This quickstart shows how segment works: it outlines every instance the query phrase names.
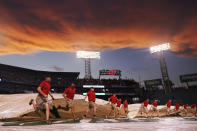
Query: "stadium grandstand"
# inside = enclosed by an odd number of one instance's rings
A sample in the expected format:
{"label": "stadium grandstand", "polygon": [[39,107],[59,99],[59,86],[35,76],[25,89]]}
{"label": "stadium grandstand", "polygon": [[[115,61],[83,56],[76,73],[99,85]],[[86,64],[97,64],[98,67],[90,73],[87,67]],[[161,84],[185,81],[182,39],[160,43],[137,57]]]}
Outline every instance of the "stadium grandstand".
{"label": "stadium grandstand", "polygon": [[52,80],[51,84],[53,88],[61,87],[59,88],[64,87],[70,84],[70,82],[74,81],[78,78],[79,74],[79,72],[56,72],[40,71],[34,70],[18,67],[8,65],[0,64],[0,71],[1,85],[0,87],[1,93],[16,93],[35,92],[36,90],[36,88],[39,84],[46,76],[50,76],[51,77],[53,81]]}

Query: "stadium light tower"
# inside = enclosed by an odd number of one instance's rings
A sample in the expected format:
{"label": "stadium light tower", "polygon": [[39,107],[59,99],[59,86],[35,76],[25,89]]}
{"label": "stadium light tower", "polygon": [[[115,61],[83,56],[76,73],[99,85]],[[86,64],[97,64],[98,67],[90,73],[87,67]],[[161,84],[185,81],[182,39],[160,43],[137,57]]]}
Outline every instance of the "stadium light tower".
{"label": "stadium light tower", "polygon": [[83,78],[87,79],[91,79],[92,78],[91,73],[91,59],[100,59],[100,52],[90,51],[77,51],[76,56],[78,57],[76,58],[81,58],[85,60],[85,77]]}
{"label": "stadium light tower", "polygon": [[167,93],[171,92],[171,85],[169,77],[166,63],[165,59],[164,54],[163,52],[167,50],[170,50],[170,45],[169,43],[165,43],[165,44],[158,45],[156,46],[150,47],[150,52],[153,53],[158,53],[159,57],[159,61],[162,75],[163,83],[164,81],[165,92]]}

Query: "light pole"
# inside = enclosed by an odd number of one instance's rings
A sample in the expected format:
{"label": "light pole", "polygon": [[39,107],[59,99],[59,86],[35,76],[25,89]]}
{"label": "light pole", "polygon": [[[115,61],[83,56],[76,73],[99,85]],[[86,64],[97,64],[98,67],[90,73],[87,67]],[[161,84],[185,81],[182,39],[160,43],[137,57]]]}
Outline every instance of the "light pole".
{"label": "light pole", "polygon": [[164,51],[168,50],[170,49],[170,45],[169,43],[165,43],[165,44],[158,45],[156,46],[150,47],[150,52],[153,53],[158,53],[160,66],[161,71],[162,75],[163,83],[165,88],[165,92],[167,93],[171,92],[171,85],[169,77],[166,63],[164,55]]}
{"label": "light pole", "polygon": [[91,71],[91,59],[100,59],[100,52],[90,51],[77,51],[76,56],[77,58],[81,58],[85,60],[85,77],[83,78],[87,79],[91,79],[92,78]]}

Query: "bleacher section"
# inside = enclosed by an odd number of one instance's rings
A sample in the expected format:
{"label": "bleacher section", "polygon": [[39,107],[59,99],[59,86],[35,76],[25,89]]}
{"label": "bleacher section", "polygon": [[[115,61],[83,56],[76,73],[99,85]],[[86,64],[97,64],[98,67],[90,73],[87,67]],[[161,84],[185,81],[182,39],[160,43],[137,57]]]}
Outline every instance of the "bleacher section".
{"label": "bleacher section", "polygon": [[76,81],[79,75],[79,72],[56,72],[40,71],[34,70],[18,67],[8,65],[0,64],[0,77],[2,81],[1,80],[0,87],[0,93],[17,93],[32,92],[36,92],[36,89],[40,82],[43,81],[46,76],[50,76],[52,79],[52,80],[51,84],[53,88],[58,88],[56,87],[64,88],[69,85],[72,81]]}

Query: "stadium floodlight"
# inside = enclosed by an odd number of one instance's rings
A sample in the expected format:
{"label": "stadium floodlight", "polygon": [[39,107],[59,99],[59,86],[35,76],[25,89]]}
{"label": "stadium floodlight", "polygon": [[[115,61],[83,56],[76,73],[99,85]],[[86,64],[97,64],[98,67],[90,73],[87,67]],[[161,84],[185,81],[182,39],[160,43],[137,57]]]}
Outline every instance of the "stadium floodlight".
{"label": "stadium floodlight", "polygon": [[165,50],[169,50],[170,48],[170,44],[169,43],[165,43],[165,44],[158,45],[156,46],[150,47],[150,51],[151,53],[160,52]]}
{"label": "stadium floodlight", "polygon": [[163,52],[170,49],[170,43],[165,43],[163,44],[151,47],[150,48],[150,52],[153,53],[158,53],[160,66],[163,80],[165,88],[166,93],[169,93],[171,90],[171,86],[169,82],[170,81],[169,77],[166,63],[165,58]]}
{"label": "stadium floodlight", "polygon": [[76,53],[78,59],[79,58],[85,58],[96,59],[100,59],[100,52],[90,51],[77,51],[77,55]]}
{"label": "stadium floodlight", "polygon": [[90,51],[77,51],[76,56],[78,58],[86,59],[85,60],[85,79],[91,79],[92,78],[91,73],[91,59],[100,59],[100,52]]}

